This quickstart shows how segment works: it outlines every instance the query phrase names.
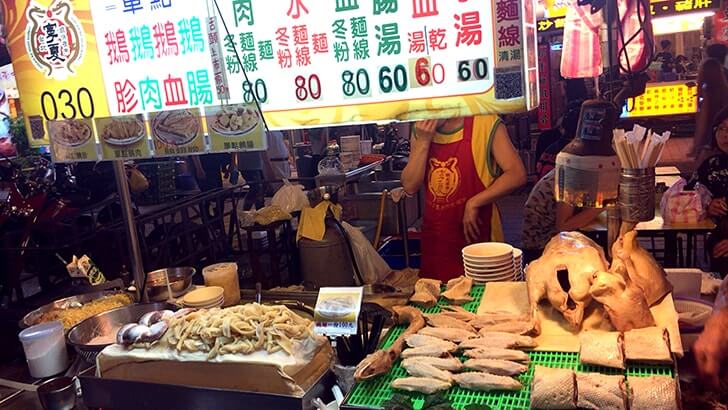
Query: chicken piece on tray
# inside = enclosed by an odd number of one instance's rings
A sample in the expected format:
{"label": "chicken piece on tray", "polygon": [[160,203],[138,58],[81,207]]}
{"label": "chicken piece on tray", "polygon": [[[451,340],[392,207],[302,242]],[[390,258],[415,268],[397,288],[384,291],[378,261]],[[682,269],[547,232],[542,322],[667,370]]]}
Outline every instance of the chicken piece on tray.
{"label": "chicken piece on tray", "polygon": [[612,253],[614,259],[610,270],[614,272],[619,271],[623,266],[630,278],[643,292],[647,301],[648,306],[652,306],[660,301],[664,296],[672,291],[673,287],[668,281],[664,270],[657,262],[652,255],[640,246],[637,240],[637,232],[633,230],[622,235],[612,246]]}
{"label": "chicken piece on tray", "polygon": [[438,379],[425,377],[406,377],[404,378],[395,379],[391,384],[392,389],[403,390],[413,392],[418,392],[426,394],[433,394],[437,392],[449,389],[452,384]]}
{"label": "chicken piece on tray", "polygon": [[477,326],[472,326],[479,328],[481,332],[503,332],[524,335],[536,335],[540,333],[540,328],[538,322],[529,316],[525,316],[523,319],[508,321],[492,324],[487,324],[480,322],[476,322]]}
{"label": "chicken piece on tray", "polygon": [[599,373],[576,373],[577,393],[577,407],[581,409],[598,410],[625,410],[627,407],[627,399],[625,379],[623,375],[603,375]]}
{"label": "chicken piece on tray", "polygon": [[418,333],[419,334],[435,337],[440,339],[447,340],[455,342],[461,342],[468,339],[478,337],[478,333],[471,332],[463,329],[453,328],[446,328],[426,327],[421,329]]}
{"label": "chicken piece on tray", "polygon": [[460,305],[472,301],[473,299],[470,295],[473,283],[473,279],[465,276],[461,276],[453,279],[447,282],[446,291],[442,293],[442,296],[453,304]]}
{"label": "chicken piece on tray", "polygon": [[489,326],[512,322],[528,322],[532,318],[527,314],[516,314],[509,312],[481,312],[470,320],[468,323],[475,328],[478,329]]}
{"label": "chicken piece on tray", "polygon": [[440,345],[428,345],[415,348],[405,349],[401,354],[401,358],[407,358],[420,356],[435,357],[450,357],[450,352],[448,348],[444,346]]}
{"label": "chicken piece on tray", "polygon": [[480,338],[493,341],[507,341],[509,345],[509,348],[533,348],[537,346],[535,339],[529,336],[521,336],[521,335],[504,332],[486,331],[481,330],[479,333]]}
{"label": "chicken piece on tray", "polygon": [[535,366],[534,375],[531,390],[531,407],[537,409],[576,409],[577,394],[576,390],[575,375],[571,369],[552,368],[541,366]]}
{"label": "chicken piece on tray", "polygon": [[402,362],[403,368],[412,376],[433,378],[447,382],[452,384],[452,374],[447,371],[439,369],[429,364],[413,359],[408,359]]}
{"label": "chicken piece on tray", "polygon": [[487,349],[491,348],[508,349],[516,348],[517,342],[514,338],[488,338],[480,337],[478,338],[465,340],[458,345],[458,349],[462,350],[473,349]]}
{"label": "chicken piece on tray", "polygon": [[628,278],[619,273],[601,271],[595,273],[593,283],[590,289],[590,293],[595,300],[602,304],[613,326],[620,331],[627,331],[647,327],[654,326],[655,322],[649,308],[643,292]]}
{"label": "chicken piece on tray", "polygon": [[451,305],[446,305],[441,307],[442,311],[440,314],[441,315],[458,319],[463,321],[468,322],[474,319],[478,316],[474,313],[470,312],[459,306]]}
{"label": "chicken piece on tray", "polygon": [[509,349],[491,348],[477,348],[464,351],[464,356],[474,359],[496,359],[514,361],[528,363],[529,359],[528,355],[522,351]]}
{"label": "chicken piece on tray", "polygon": [[592,365],[608,367],[612,368],[625,369],[624,344],[624,339],[622,334],[618,332],[589,331],[580,333],[580,363],[587,365]]}
{"label": "chicken piece on tray", "polygon": [[436,346],[442,347],[444,349],[448,352],[454,352],[458,347],[455,343],[445,340],[430,336],[418,334],[414,334],[406,336],[405,340],[408,346],[414,348]]}
{"label": "chicken piece on tray", "polygon": [[538,304],[542,299],[546,298],[554,308],[560,312],[571,326],[577,329],[581,328],[585,307],[591,302],[591,296],[589,292],[594,272],[607,270],[607,262],[602,249],[590,239],[582,234],[575,232],[565,232],[556,236],[549,241],[542,256],[530,264],[526,270],[526,277],[531,311],[535,312]]}
{"label": "chicken piece on tray", "polygon": [[420,356],[417,356],[409,358],[403,360],[402,364],[405,369],[408,362],[416,361],[416,362],[428,364],[438,369],[442,370],[446,370],[452,372],[457,372],[461,371],[464,367],[463,363],[457,358],[453,357],[440,358],[436,357]]}
{"label": "chicken piece on tray", "polygon": [[624,333],[624,340],[625,356],[628,361],[633,361],[658,364],[663,363],[672,363],[672,357],[670,347],[669,335],[666,329],[654,327],[632,330]]}
{"label": "chicken piece on tray", "polygon": [[519,390],[523,387],[520,382],[510,377],[501,376],[479,372],[467,372],[453,375],[453,380],[461,387],[465,389],[477,391],[510,390]]}
{"label": "chicken piece on tray", "polygon": [[445,316],[440,313],[436,314],[426,314],[425,317],[426,321],[429,325],[433,327],[452,328],[457,328],[467,330],[474,333],[478,331],[466,322],[461,320],[446,316]]}
{"label": "chicken piece on tray", "polygon": [[427,308],[435,306],[440,295],[441,281],[432,279],[419,279],[415,284],[415,291],[409,301],[414,304]]}
{"label": "chicken piece on tray", "polygon": [[466,368],[495,375],[506,376],[515,376],[527,371],[528,367],[523,364],[511,361],[496,359],[469,359],[463,364]]}
{"label": "chicken piece on tray", "polygon": [[405,345],[405,340],[407,336],[415,333],[425,326],[425,320],[420,310],[410,306],[397,306],[392,308],[397,316],[397,323],[401,324],[408,323],[409,325],[401,335],[395,340],[389,348],[378,350],[368,355],[357,365],[354,376],[357,381],[369,379],[388,372],[392,367],[396,359],[400,356]]}
{"label": "chicken piece on tray", "polygon": [[630,391],[629,398],[629,408],[633,410],[676,410],[679,408],[678,403],[679,399],[677,394],[676,381],[670,377],[664,376],[651,376],[649,377],[630,377],[628,381]]}

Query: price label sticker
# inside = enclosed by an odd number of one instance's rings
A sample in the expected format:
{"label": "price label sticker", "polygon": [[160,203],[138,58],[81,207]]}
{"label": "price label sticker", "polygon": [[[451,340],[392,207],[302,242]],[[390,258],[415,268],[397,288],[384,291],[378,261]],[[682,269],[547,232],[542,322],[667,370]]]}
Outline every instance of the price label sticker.
{"label": "price label sticker", "polygon": [[316,305],[314,311],[315,333],[332,337],[352,335],[357,334],[357,325],[363,297],[363,288],[345,287],[335,288],[320,288]]}

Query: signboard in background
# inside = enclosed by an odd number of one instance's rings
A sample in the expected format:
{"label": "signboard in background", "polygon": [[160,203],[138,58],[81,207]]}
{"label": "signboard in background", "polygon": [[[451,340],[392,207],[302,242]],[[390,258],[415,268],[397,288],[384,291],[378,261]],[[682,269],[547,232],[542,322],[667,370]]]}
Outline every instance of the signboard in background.
{"label": "signboard in background", "polygon": [[122,160],[150,158],[152,156],[148,136],[147,129],[144,118],[141,114],[135,115],[101,118],[97,118],[95,122],[101,147],[101,154],[104,159]]}
{"label": "signboard in background", "polygon": [[[272,128],[310,127],[329,124],[371,122],[392,119],[407,120],[487,113],[523,111],[534,108],[524,92],[527,73],[524,69],[527,43],[523,28],[524,4],[521,0],[489,1],[397,0],[364,2],[356,0],[319,1],[299,0],[275,2],[260,0],[219,1],[223,51],[232,102],[260,100],[268,125]],[[497,59],[507,53],[508,60]]]}
{"label": "signboard in background", "polygon": [[190,108],[179,110],[150,113],[150,125],[151,133],[153,138],[156,157],[171,156],[180,156],[200,154],[205,153],[205,145],[201,114],[199,109],[195,108]]}
{"label": "signboard in background", "polygon": [[538,107],[538,128],[541,130],[548,130],[553,128],[553,107],[551,101],[552,96],[551,91],[551,72],[550,47],[548,43],[539,44],[539,64],[538,68],[539,80],[539,85],[540,103]]}
{"label": "signboard in background", "polygon": [[263,123],[253,102],[252,104],[238,104],[206,108],[206,120],[210,142],[211,150],[215,152],[250,150],[267,150],[267,140],[265,136]]}
{"label": "signboard in background", "polygon": [[112,115],[120,115],[195,107],[215,104],[214,79],[209,50],[206,22],[208,13],[207,1],[155,0],[133,1],[105,0],[94,0],[91,7],[101,66],[110,111]]}
{"label": "signboard in background", "polygon": [[49,121],[47,124],[48,133],[50,136],[50,151],[53,162],[78,162],[97,161],[96,143],[93,122],[91,119],[70,119],[68,120],[61,120]]}
{"label": "signboard in background", "polygon": [[695,82],[672,82],[670,83],[648,83],[644,94],[634,99],[630,99],[624,108],[621,117],[628,118],[685,114],[694,114],[697,110],[697,87]]}
{"label": "signboard in background", "polygon": [[[109,115],[100,68],[99,56],[95,47],[96,39],[90,24],[81,24],[91,21],[90,0],[35,0],[31,2],[24,1],[6,2],[6,28],[8,32],[8,41],[31,146],[36,147],[49,144],[46,123],[53,120],[88,119],[98,116],[104,117]],[[65,148],[56,152],[69,151]]]}

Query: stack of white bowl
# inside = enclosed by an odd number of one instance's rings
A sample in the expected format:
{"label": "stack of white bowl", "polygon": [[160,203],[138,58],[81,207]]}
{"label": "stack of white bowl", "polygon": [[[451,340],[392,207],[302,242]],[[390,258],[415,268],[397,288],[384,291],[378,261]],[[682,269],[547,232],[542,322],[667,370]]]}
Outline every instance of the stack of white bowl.
{"label": "stack of white bowl", "polygon": [[521,249],[515,248],[513,250],[514,267],[516,280],[520,281],[524,280],[523,253]]}
{"label": "stack of white bowl", "polygon": [[183,307],[203,309],[210,309],[223,306],[224,300],[224,291],[223,287],[213,286],[207,287],[200,287],[186,294],[182,300]]}
{"label": "stack of white bowl", "polygon": [[504,243],[492,242],[486,242],[466,246],[462,251],[463,260],[466,276],[472,278],[474,283],[479,284],[483,284],[488,282],[505,281],[512,281],[516,279],[516,273],[514,257],[514,248],[510,245]]}

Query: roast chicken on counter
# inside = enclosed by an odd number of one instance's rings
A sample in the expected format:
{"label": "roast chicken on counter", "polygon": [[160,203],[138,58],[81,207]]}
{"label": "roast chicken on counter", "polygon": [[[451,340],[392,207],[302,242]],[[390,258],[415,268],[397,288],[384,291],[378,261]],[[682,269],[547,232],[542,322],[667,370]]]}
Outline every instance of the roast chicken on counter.
{"label": "roast chicken on counter", "polygon": [[585,309],[593,300],[603,306],[613,326],[620,331],[654,326],[654,319],[648,308],[658,303],[672,290],[664,271],[648,251],[641,248],[636,238],[636,231],[631,231],[620,237],[613,246],[613,261],[609,270],[603,249],[583,234],[576,232],[563,232],[550,240],[540,258],[530,264],[526,270],[526,278],[531,309],[534,312],[541,300],[547,299],[552,306],[562,314],[568,323],[576,329],[580,329]]}

